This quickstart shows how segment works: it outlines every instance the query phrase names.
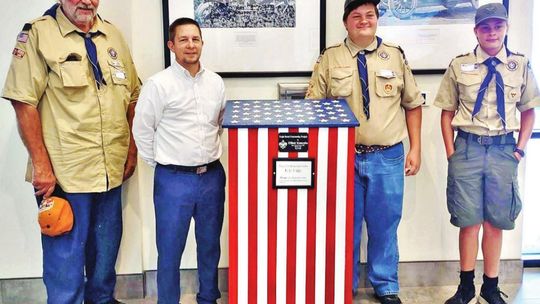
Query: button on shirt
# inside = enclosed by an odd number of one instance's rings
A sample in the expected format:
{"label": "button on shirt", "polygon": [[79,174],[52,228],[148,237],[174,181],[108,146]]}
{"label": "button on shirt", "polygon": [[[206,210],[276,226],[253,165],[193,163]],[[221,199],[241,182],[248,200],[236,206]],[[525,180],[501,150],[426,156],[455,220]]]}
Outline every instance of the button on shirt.
{"label": "button on shirt", "polygon": [[458,128],[470,133],[486,136],[502,135],[514,131],[520,131],[520,122],[517,116],[517,110],[521,112],[540,106],[540,95],[536,81],[528,62],[527,58],[519,54],[508,54],[504,48],[495,56],[502,62],[496,66],[496,70],[501,74],[504,84],[505,113],[506,121],[506,131],[497,112],[497,101],[496,84],[493,79],[489,84],[479,112],[472,120],[472,114],[480,86],[488,71],[487,67],[481,63],[490,57],[478,46],[474,52],[454,58],[444,75],[437,95],[434,104],[444,110],[449,111],[455,111],[455,115],[451,123],[454,129]]}
{"label": "button on shirt", "polygon": [[143,87],[136,109],[133,128],[133,132],[140,156],[152,166],[156,164],[194,166],[206,164],[218,159],[222,153],[222,148],[220,140],[222,117],[225,104],[224,83],[220,76],[206,69],[202,65],[200,70],[193,78],[188,71],[174,60],[170,67],[152,76]]}
{"label": "button on shirt", "polygon": [[14,54],[1,97],[26,103],[37,108],[41,119],[43,138],[58,183],[65,192],[103,192],[121,185],[129,142],[129,126],[126,115],[128,105],[138,99],[140,84],[128,47],[121,34],[115,27],[98,16],[90,32],[99,34],[92,38],[97,48],[97,55],[103,74],[106,85],[97,87],[85,46],[84,40],[79,34],[80,30],[69,21],[58,7],[56,20],[50,16],[41,17],[32,22],[31,28],[26,26],[19,36]]}
{"label": "button on shirt", "polygon": [[[345,42],[328,48],[322,54],[314,68],[306,98],[345,98],[360,123],[356,130],[355,140],[356,144],[372,145],[392,145],[398,143],[407,137],[407,130],[404,109],[412,109],[422,105],[423,100],[412,73],[399,48],[384,41],[378,48],[376,39],[364,50],[347,38]],[[361,51],[368,51],[366,55],[370,101],[370,116],[369,121],[363,111],[362,92],[357,61],[357,54]]]}

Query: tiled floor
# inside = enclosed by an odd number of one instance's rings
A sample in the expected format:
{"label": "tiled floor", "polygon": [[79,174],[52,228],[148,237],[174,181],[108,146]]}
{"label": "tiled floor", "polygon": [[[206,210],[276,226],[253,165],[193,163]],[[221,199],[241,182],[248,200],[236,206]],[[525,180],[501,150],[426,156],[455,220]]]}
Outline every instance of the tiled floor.
{"label": "tiled floor", "polygon": [[[501,289],[509,296],[508,303],[519,304],[540,304],[540,268],[530,269],[525,269],[523,284],[514,284],[500,285]],[[448,298],[452,296],[456,289],[456,286],[442,286],[440,287],[414,287],[402,288],[400,296],[404,303],[417,304],[442,304]],[[373,296],[372,289],[362,289],[352,303],[365,304],[378,303]],[[145,299],[143,300],[128,300],[124,303],[131,304],[151,304],[156,303],[156,299]],[[195,295],[184,295],[181,300],[181,304],[196,304]],[[217,303],[227,304],[227,294],[223,294],[223,298]],[[477,286],[478,292],[481,286]]]}

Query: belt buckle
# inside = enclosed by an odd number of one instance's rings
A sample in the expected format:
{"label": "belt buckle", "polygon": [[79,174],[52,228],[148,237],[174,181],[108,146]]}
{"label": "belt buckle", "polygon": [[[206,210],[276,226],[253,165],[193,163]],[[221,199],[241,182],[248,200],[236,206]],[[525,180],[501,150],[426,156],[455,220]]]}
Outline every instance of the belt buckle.
{"label": "belt buckle", "polygon": [[206,165],[204,166],[198,167],[196,170],[196,174],[202,174],[207,172],[207,167]]}
{"label": "belt buckle", "polygon": [[493,138],[492,138],[488,136],[479,136],[477,140],[480,145],[491,145],[493,142]]}

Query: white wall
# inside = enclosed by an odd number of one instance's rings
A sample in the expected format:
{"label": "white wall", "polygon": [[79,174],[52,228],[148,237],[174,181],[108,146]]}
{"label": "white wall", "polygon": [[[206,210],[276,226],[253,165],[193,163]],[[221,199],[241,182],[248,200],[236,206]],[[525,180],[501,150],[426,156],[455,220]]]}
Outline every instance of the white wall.
{"label": "white wall", "polygon": [[[405,203],[402,223],[399,230],[400,256],[402,261],[458,260],[457,229],[449,224],[445,203],[446,165],[439,124],[440,111],[432,106],[424,107],[422,138],[422,168],[417,176],[406,179]],[[2,101],[0,107],[0,236],[0,278],[41,277],[41,255],[39,231],[35,218],[37,212],[31,186],[23,181],[24,171],[27,155],[17,133],[13,110],[8,102]],[[139,273],[144,270],[156,269],[154,214],[152,199],[152,170],[140,161],[139,166],[134,176],[125,187],[124,198],[125,229],[118,265],[119,273]],[[122,30],[131,48],[142,81],[163,68],[161,0],[101,0],[100,15],[116,24]],[[3,85],[16,35],[24,23],[40,15],[54,1],[21,0],[16,1],[3,1],[0,5],[0,18],[4,23],[0,30],[0,84]],[[261,78],[225,79],[227,97],[231,99],[277,99],[277,82],[307,82],[307,78]],[[531,45],[532,1],[511,1],[509,43],[510,48],[530,55]],[[346,36],[341,21],[343,0],[327,0],[327,45],[341,41]],[[521,216],[515,231],[505,232],[503,259],[519,259],[521,255]],[[428,93],[428,102],[433,100],[441,76],[417,76],[419,87]],[[195,246],[191,236],[182,263],[183,269],[196,267]],[[226,219],[222,239],[223,252],[220,265],[225,268],[228,264],[227,236],[228,224]],[[473,35],[472,30],[463,35]],[[222,159],[226,163],[226,153]]]}

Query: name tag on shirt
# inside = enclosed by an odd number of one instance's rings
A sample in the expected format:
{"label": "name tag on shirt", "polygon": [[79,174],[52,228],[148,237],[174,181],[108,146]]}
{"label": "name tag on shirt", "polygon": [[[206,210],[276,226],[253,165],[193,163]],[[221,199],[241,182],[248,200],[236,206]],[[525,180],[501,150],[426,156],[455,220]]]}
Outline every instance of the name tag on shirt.
{"label": "name tag on shirt", "polygon": [[120,71],[116,71],[115,73],[115,77],[119,79],[126,79],[125,73]]}
{"label": "name tag on shirt", "polygon": [[461,71],[466,73],[477,72],[479,69],[479,65],[476,63],[472,63],[474,64],[461,64]]}
{"label": "name tag on shirt", "polygon": [[381,69],[377,74],[377,76],[380,76],[386,78],[392,78],[396,77],[395,72],[391,70]]}

